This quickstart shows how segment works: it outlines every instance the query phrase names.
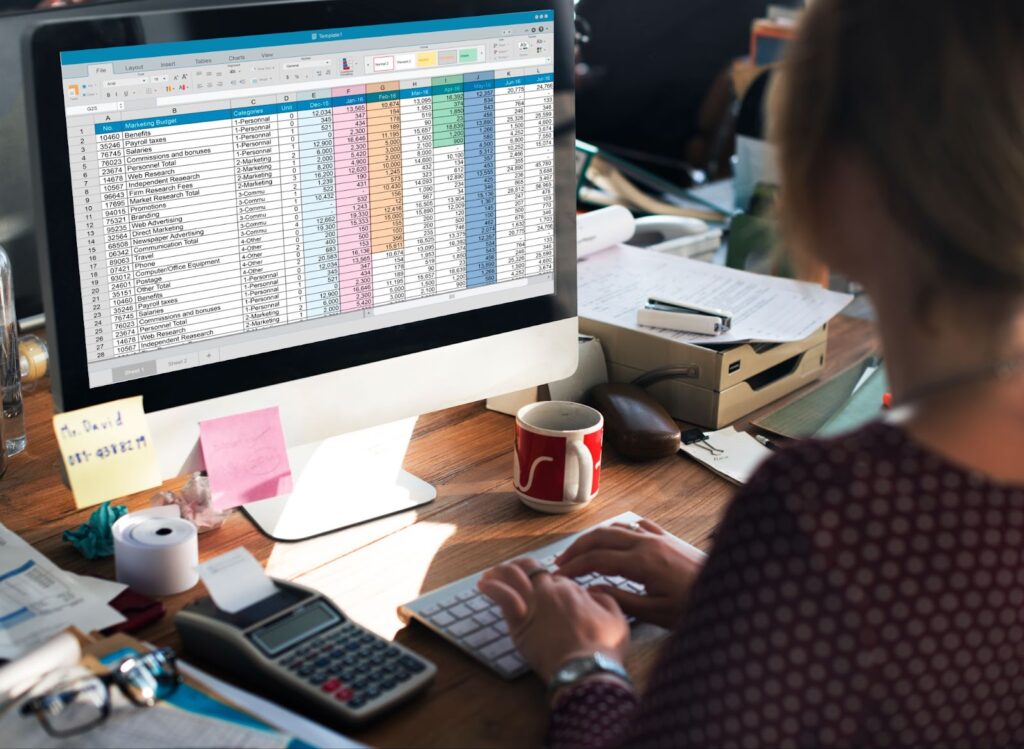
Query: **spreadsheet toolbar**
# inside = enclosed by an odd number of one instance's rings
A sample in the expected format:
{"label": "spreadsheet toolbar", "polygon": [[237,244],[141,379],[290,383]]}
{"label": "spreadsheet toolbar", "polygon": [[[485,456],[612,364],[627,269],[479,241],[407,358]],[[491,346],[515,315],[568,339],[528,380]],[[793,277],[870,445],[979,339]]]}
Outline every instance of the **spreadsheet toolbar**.
{"label": "spreadsheet toolbar", "polygon": [[[502,28],[481,24],[452,60],[446,39],[433,44],[428,33],[407,40],[391,35],[385,47],[289,57],[287,47],[275,46],[273,62],[246,63],[230,77],[207,75],[202,66],[175,65],[175,75],[142,76],[148,57],[126,59],[122,64],[140,66],[140,74],[122,87],[103,85],[118,74],[100,61],[91,75],[79,65],[65,93],[89,374],[92,387],[391,325],[554,292],[554,77],[548,49],[552,29],[502,34]],[[259,48],[231,54],[258,59]],[[160,45],[160,53],[174,54],[173,45]]]}

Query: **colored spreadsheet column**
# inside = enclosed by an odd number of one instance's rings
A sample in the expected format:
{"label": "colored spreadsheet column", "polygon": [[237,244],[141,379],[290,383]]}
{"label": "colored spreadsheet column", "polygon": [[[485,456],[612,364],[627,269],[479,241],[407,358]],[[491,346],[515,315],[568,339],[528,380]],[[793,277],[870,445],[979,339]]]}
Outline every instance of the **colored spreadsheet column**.
{"label": "colored spreadsheet column", "polygon": [[342,312],[369,308],[373,306],[373,263],[371,249],[370,192],[367,134],[368,130],[365,85],[337,87],[333,90],[336,195],[341,303]]}
{"label": "colored spreadsheet column", "polygon": [[496,133],[496,199],[497,283],[521,278],[525,275],[526,231],[525,207],[526,201],[525,149],[526,115],[525,89],[523,77],[515,70],[498,71],[495,85]]}
{"label": "colored spreadsheet column", "polygon": [[466,288],[467,272],[466,258],[465,173],[465,147],[463,78],[460,74],[432,78],[433,102],[433,130],[436,240],[437,250],[437,293],[448,293]]}
{"label": "colored spreadsheet column", "polygon": [[334,161],[333,116],[330,97],[300,101],[299,127],[300,165],[303,203],[302,207],[307,313],[308,319],[339,313],[338,271]]}
{"label": "colored spreadsheet column", "polygon": [[278,95],[277,134],[281,180],[282,210],[282,232],[284,255],[287,323],[301,322],[306,319],[306,296],[305,267],[303,247],[303,228],[298,113],[297,105],[292,94]]}
{"label": "colored spreadsheet column", "polygon": [[405,291],[406,300],[436,295],[436,258],[434,212],[432,93],[429,78],[403,81],[401,93],[402,169],[404,210]]}
{"label": "colored spreadsheet column", "polygon": [[465,162],[467,277],[467,288],[496,283],[495,210],[495,171],[494,167],[495,143],[494,71],[468,73],[464,76]]}
{"label": "colored spreadsheet column", "polygon": [[403,213],[401,108],[399,82],[383,82],[366,85],[371,233],[373,259],[374,305],[382,305],[405,301],[405,281]]}

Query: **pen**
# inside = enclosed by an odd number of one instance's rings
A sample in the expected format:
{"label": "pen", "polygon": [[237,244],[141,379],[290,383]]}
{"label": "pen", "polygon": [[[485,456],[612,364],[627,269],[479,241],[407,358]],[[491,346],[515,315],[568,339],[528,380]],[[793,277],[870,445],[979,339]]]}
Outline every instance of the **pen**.
{"label": "pen", "polygon": [[776,443],[765,436],[760,434],[754,435],[755,440],[770,450],[776,451],[780,448]]}

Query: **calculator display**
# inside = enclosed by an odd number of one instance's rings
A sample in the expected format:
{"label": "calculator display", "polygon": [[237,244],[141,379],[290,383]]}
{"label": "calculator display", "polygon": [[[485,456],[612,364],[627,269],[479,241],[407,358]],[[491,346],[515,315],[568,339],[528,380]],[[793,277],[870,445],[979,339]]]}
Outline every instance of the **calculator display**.
{"label": "calculator display", "polygon": [[295,643],[340,621],[340,617],[323,602],[316,602],[252,633],[251,637],[267,654],[273,656]]}

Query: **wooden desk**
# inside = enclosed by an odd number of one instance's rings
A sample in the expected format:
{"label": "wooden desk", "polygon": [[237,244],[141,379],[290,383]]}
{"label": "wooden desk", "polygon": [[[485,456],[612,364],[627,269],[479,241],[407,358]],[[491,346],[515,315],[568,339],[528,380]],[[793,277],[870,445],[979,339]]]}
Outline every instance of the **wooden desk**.
{"label": "wooden desk", "polygon": [[[690,460],[675,456],[651,463],[633,464],[606,452],[600,494],[585,511],[566,516],[541,515],[523,506],[510,488],[512,420],[475,403],[420,417],[404,466],[438,487],[438,500],[418,510],[299,543],[276,543],[262,536],[241,513],[234,513],[221,528],[200,536],[200,556],[205,559],[244,544],[274,576],[296,580],[324,592],[356,620],[415,649],[439,665],[439,676],[427,695],[370,727],[353,733],[360,741],[379,746],[524,746],[541,744],[546,722],[545,689],[533,676],[507,683],[419,626],[403,627],[396,614],[397,606],[429,590],[627,510],[637,511],[698,546],[703,548],[735,488]],[[85,521],[92,510],[77,511],[60,479],[59,458],[51,426],[52,400],[45,386],[27,396],[28,450],[13,460],[0,484],[0,520],[67,570],[113,578],[113,560],[87,562],[59,538],[62,532]],[[833,321],[826,377],[875,349],[871,324],[843,316]],[[173,612],[206,590],[201,586],[166,600],[168,616],[138,634],[163,645],[181,646],[172,624]],[[665,631],[638,626],[630,666],[642,684]],[[125,500],[132,511],[146,506],[150,491]]]}

